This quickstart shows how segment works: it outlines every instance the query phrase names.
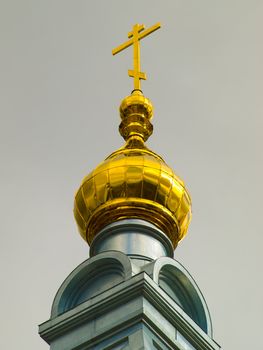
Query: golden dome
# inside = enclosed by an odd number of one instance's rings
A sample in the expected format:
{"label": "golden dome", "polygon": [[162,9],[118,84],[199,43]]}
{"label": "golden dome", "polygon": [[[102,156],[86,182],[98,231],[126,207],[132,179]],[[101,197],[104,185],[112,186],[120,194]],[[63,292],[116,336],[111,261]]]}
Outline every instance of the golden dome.
{"label": "golden dome", "polygon": [[146,220],[161,229],[171,240],[175,249],[180,240],[185,236],[191,217],[191,200],[182,180],[178,178],[161,157],[147,148],[144,143],[152,132],[151,120],[153,109],[151,102],[138,91],[134,91],[131,96],[126,97],[121,104],[120,111],[122,121],[120,125],[120,132],[126,141],[126,145],[109,156],[94,170],[84,178],[75,198],[74,213],[81,236],[90,244],[98,232],[107,225],[121,219],[134,218]]}

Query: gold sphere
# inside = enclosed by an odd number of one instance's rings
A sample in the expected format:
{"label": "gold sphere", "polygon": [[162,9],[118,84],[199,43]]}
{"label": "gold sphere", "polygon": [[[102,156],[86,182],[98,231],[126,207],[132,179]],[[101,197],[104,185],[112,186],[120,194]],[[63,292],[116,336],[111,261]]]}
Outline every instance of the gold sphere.
{"label": "gold sphere", "polygon": [[166,164],[161,157],[145,147],[140,137],[132,137],[125,146],[112,154],[93,171],[89,175],[84,178],[75,198],[74,214],[82,237],[90,244],[98,232],[107,225],[118,220],[130,218],[137,218],[145,220],[155,225],[163,231],[171,240],[175,249],[180,240],[185,236],[191,217],[191,199],[183,183]]}

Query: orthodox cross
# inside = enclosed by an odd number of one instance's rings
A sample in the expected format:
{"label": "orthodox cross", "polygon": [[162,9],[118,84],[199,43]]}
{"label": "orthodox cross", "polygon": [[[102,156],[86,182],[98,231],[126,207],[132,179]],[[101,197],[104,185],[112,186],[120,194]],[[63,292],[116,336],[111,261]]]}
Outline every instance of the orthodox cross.
{"label": "orthodox cross", "polygon": [[135,24],[132,31],[128,33],[128,38],[132,38],[111,51],[113,55],[114,55],[118,53],[132,45],[133,45],[133,70],[128,70],[128,74],[129,76],[134,78],[134,90],[140,90],[140,81],[141,79],[146,80],[146,74],[142,72],[140,72],[140,40],[147,36],[161,27],[160,23],[157,23],[148,29],[144,30],[145,26],[143,25]]}

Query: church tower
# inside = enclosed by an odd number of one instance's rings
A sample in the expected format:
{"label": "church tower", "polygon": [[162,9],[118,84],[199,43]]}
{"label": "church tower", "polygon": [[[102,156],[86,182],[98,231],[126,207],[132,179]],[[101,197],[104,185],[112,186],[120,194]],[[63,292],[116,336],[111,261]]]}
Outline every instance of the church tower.
{"label": "church tower", "polygon": [[113,55],[133,45],[133,69],[127,72],[134,80],[134,91],[121,102],[120,109],[121,122],[118,130],[125,141],[125,145],[110,155],[89,174],[83,180],[75,196],[74,213],[80,234],[90,246],[90,257],[76,268],[64,281],[58,291],[53,302],[50,319],[39,326],[40,336],[49,344],[51,350],[141,350],[145,349],[166,350],[170,349],[187,350],[220,350],[219,345],[213,340],[211,320],[206,303],[196,283],[189,273],[180,263],[173,259],[174,250],[185,235],[191,218],[191,198],[183,182],[164,161],[162,157],[148,148],[145,143],[154,130],[151,121],[153,109],[151,101],[142,94],[140,81],[146,79],[146,75],[140,71],[140,41],[145,37],[161,27],[159,23],[147,29],[142,25],[136,24],[128,35],[128,41],[113,50]]}

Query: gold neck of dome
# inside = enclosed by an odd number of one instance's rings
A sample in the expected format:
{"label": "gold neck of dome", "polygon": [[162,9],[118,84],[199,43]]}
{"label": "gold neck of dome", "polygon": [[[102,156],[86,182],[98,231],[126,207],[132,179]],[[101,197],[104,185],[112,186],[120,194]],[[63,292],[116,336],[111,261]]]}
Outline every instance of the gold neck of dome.
{"label": "gold neck of dome", "polygon": [[149,138],[153,131],[153,127],[151,123],[151,119],[153,115],[153,106],[150,100],[144,96],[140,90],[134,90],[130,96],[125,97],[121,103],[119,110],[120,110],[121,123],[119,127],[119,132],[126,142],[131,139],[141,139],[144,143]]}

